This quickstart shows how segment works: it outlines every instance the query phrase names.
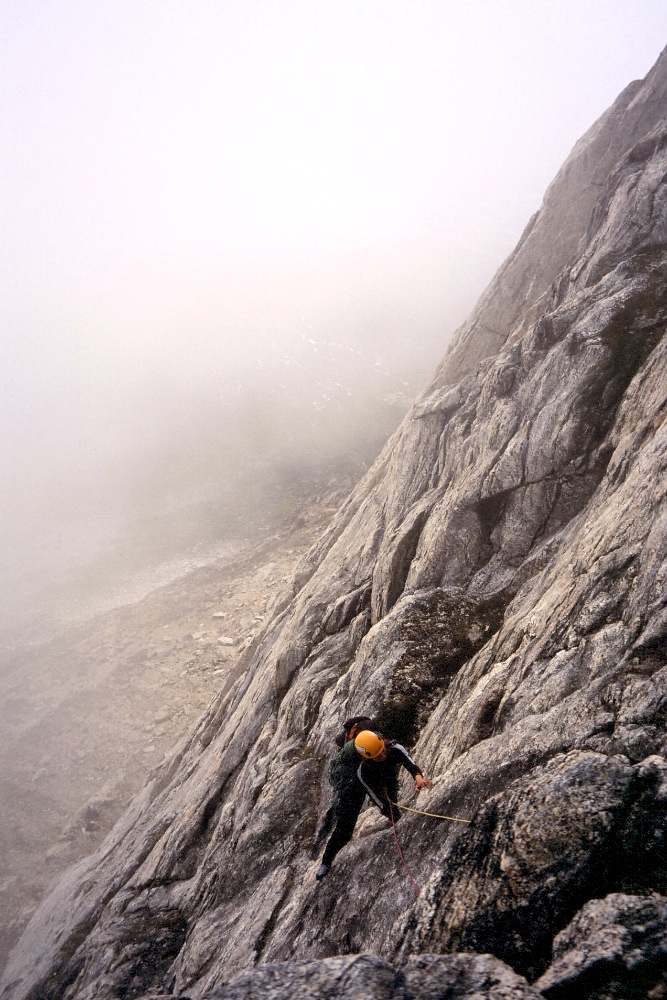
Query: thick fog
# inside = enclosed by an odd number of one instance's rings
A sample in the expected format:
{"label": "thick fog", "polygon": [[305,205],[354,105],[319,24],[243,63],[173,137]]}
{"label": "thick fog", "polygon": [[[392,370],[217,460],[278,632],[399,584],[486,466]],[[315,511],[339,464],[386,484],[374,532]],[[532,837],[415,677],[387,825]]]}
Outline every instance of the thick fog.
{"label": "thick fog", "polygon": [[629,81],[646,75],[667,39],[667,9],[661,0],[559,0],[558,4],[528,0],[126,0],[5,2],[0,11],[2,178],[2,495],[3,603],[8,624],[65,604],[124,587],[130,577],[186,556],[208,557],[230,541],[270,528],[307,489],[335,473],[353,478],[370,462],[444,352],[449,338],[512,247],[572,145]]}

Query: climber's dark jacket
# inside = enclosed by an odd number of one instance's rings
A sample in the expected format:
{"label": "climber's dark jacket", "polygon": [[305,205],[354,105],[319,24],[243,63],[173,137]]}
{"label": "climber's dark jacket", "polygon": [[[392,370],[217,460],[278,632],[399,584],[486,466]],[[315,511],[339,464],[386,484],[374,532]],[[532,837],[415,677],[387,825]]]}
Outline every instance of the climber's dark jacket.
{"label": "climber's dark jacket", "polygon": [[322,863],[329,866],[338,852],[351,838],[360,812],[367,794],[384,815],[397,821],[401,814],[394,804],[390,808],[389,801],[396,803],[398,792],[398,766],[404,766],[414,778],[422,771],[403,746],[393,741],[385,741],[389,751],[383,761],[362,760],[353,742],[349,740],[334,760],[340,759],[343,778],[337,786],[338,798],[334,808],[336,824],[323,855]]}
{"label": "climber's dark jacket", "polygon": [[[413,778],[422,774],[421,769],[411,757],[405,747],[394,741],[385,741],[388,751],[386,758],[381,761],[361,760],[360,764],[357,769],[357,778],[364,788],[372,802],[386,815],[390,815],[387,799],[395,804],[398,794],[398,769],[400,765],[407,769]],[[393,812],[396,819],[397,810],[394,806]]]}

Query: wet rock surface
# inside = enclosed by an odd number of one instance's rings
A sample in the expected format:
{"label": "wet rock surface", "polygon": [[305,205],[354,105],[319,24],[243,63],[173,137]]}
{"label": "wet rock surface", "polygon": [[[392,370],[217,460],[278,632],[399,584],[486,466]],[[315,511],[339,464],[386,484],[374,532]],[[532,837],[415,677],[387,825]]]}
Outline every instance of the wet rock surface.
{"label": "wet rock surface", "polygon": [[[302,995],[343,997],[356,976],[356,996],[555,996],[569,977],[581,996],[664,996],[661,972],[665,885],[667,656],[667,152],[667,53],[645,80],[630,86],[575,148],[518,247],[489,288],[426,392],[307,554],[193,729],[159,765],[97,852],[65,876],[37,912],[9,962],[2,995],[13,1000],[90,1000],[95,997]],[[407,876],[389,824],[369,812],[323,882],[315,882],[321,826],[330,803],[326,768],[343,718],[364,711],[409,740],[433,787],[416,801],[406,786],[402,799],[428,812],[472,820],[468,826],[408,813],[396,834],[420,893]],[[646,952],[646,976],[632,979]],[[606,960],[619,974],[599,977]]]}

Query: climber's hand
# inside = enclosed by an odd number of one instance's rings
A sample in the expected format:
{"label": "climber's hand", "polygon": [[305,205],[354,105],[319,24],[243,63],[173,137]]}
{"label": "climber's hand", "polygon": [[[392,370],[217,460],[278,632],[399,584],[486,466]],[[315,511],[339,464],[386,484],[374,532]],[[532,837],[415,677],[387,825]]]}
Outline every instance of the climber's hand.
{"label": "climber's hand", "polygon": [[428,789],[431,787],[431,783],[429,779],[424,777],[423,775],[417,775],[415,778],[415,786],[417,794],[422,788]]}

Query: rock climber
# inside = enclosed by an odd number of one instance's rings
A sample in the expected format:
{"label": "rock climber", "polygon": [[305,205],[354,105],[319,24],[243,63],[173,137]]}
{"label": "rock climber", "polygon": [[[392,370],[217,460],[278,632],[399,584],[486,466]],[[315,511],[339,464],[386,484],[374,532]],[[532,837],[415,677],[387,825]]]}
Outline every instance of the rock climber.
{"label": "rock climber", "polygon": [[324,852],[321,864],[316,874],[316,879],[321,881],[328,873],[335,856],[351,838],[366,795],[379,808],[383,815],[396,822],[401,814],[395,804],[398,792],[398,767],[403,766],[414,777],[416,793],[431,786],[429,779],[424,777],[419,767],[402,745],[369,729],[358,730],[358,723],[348,731],[355,732],[332,761],[330,769],[330,782],[339,794],[334,806],[335,826]]}
{"label": "rock climber", "polygon": [[[335,737],[335,743],[339,750],[349,741],[353,739],[362,730],[374,728],[374,721],[366,715],[357,715],[343,722],[343,732]],[[316,837],[312,853],[317,853],[321,844],[331,833],[337,818],[337,803],[335,802],[328,808]],[[335,788],[337,783],[330,774],[330,782]],[[337,760],[337,755],[332,761],[333,768],[333,760]]]}

